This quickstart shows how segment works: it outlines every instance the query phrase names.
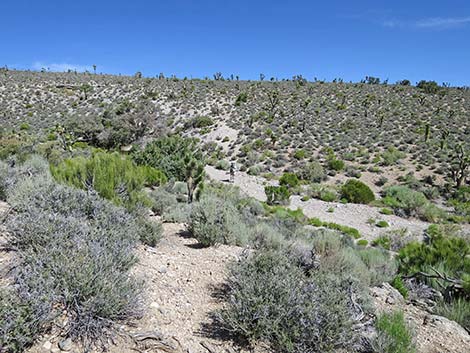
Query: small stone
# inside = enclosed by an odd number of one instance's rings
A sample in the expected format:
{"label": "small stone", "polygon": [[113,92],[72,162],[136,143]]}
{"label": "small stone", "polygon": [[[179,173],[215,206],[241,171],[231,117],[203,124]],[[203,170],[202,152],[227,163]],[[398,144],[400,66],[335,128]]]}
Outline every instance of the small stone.
{"label": "small stone", "polygon": [[43,347],[44,349],[49,350],[52,348],[52,343],[50,341],[46,341],[45,343],[44,341]]}
{"label": "small stone", "polygon": [[150,305],[150,307],[157,309],[161,308],[160,307],[160,305],[156,302],[152,302]]}
{"label": "small stone", "polygon": [[389,297],[386,298],[386,303],[391,304],[389,305],[394,305],[395,303],[395,299],[389,296]]}
{"label": "small stone", "polygon": [[163,274],[167,272],[167,268],[166,267],[162,267],[158,269],[159,274],[160,273]]}
{"label": "small stone", "polygon": [[62,340],[58,343],[60,350],[65,351],[70,351],[72,348],[72,340],[70,338],[66,338],[68,339]]}

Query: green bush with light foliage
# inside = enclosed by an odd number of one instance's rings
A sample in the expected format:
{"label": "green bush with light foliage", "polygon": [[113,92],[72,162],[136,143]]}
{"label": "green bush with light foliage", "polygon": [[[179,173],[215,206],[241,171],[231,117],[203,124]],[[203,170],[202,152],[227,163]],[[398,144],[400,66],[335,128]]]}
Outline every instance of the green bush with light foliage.
{"label": "green bush with light foliage", "polygon": [[148,205],[148,199],[143,191],[144,186],[157,186],[166,182],[166,176],[160,171],[154,168],[147,166],[137,166],[128,158],[117,153],[96,152],[91,158],[77,157],[65,160],[57,165],[51,165],[51,172],[53,176],[57,181],[82,189],[93,189],[97,191],[101,197],[105,198],[112,201],[116,204],[125,206],[128,208],[134,208],[140,204],[144,205]]}
{"label": "green bush with light foliage", "polygon": [[399,311],[391,313],[382,313],[377,319],[375,324],[377,332],[377,336],[373,342],[374,351],[380,353],[416,353],[415,345],[413,341],[413,333],[411,328],[405,321],[403,313]]}

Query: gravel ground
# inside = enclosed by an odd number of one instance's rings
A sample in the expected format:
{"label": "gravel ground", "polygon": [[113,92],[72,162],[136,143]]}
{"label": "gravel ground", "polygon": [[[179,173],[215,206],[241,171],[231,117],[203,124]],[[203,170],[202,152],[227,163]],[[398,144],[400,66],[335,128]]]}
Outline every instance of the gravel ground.
{"label": "gravel ground", "polygon": [[[345,204],[334,202],[327,202],[315,199],[311,199],[307,201],[302,201],[299,196],[291,196],[289,208],[294,209],[301,208],[306,216],[311,217],[316,217],[323,221],[333,222],[358,229],[365,239],[370,241],[383,234],[392,230],[405,228],[411,233],[418,237],[422,236],[423,232],[429,225],[429,223],[414,219],[407,219],[392,215],[381,215],[378,208],[365,205],[351,204]],[[244,172],[236,172],[234,185],[238,186],[242,192],[248,196],[255,198],[261,201],[266,201],[264,190],[264,185],[276,185],[278,181],[269,181],[264,178],[257,176],[251,176]],[[211,166],[206,166],[206,172],[210,178],[223,182],[228,182],[229,176],[226,171],[218,170]],[[385,220],[390,226],[385,228],[381,228],[367,223],[370,218],[378,220]],[[333,209],[333,213],[328,211]]]}

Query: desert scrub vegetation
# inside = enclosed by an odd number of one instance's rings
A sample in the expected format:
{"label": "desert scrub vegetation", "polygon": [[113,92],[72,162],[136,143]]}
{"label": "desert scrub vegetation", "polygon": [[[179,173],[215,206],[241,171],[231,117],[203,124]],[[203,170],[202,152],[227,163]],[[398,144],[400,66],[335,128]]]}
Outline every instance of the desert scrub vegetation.
{"label": "desert scrub vegetation", "polygon": [[209,246],[219,244],[244,245],[247,243],[248,229],[245,225],[236,207],[231,203],[217,196],[203,195],[199,201],[193,205],[190,214],[188,228],[192,235],[204,246]]}
{"label": "desert scrub vegetation", "polygon": [[367,204],[375,200],[375,196],[371,189],[367,185],[360,181],[355,179],[349,179],[341,188],[341,196],[349,202],[354,203]]}
{"label": "desert scrub vegetation", "polygon": [[93,189],[98,192],[100,196],[112,201],[116,204],[125,206],[130,209],[138,207],[140,205],[148,205],[148,199],[146,195],[143,191],[144,186],[151,187],[161,185],[167,181],[165,174],[159,170],[149,166],[137,166],[132,160],[116,152],[112,153],[104,152],[95,152],[90,158],[80,157],[65,160],[57,165],[51,165],[51,173],[56,180],[62,183],[82,189]]}
{"label": "desert scrub vegetation", "polygon": [[205,160],[196,139],[182,137],[178,135],[166,136],[155,139],[142,150],[136,151],[133,155],[134,161],[139,165],[155,168],[162,171],[169,178],[175,181],[184,181],[187,185],[187,198],[189,203],[193,202],[194,195],[198,188],[202,189],[203,185]]}
{"label": "desert scrub vegetation", "polygon": [[145,228],[127,211],[98,196],[97,192],[81,190],[58,184],[51,178],[47,162],[35,156],[23,164],[9,169],[1,174],[2,185],[6,185],[6,199],[13,211],[7,219],[6,225],[9,235],[8,246],[16,251],[18,264],[11,274],[13,283],[10,292],[3,296],[0,312],[0,345],[10,351],[22,351],[35,340],[38,334],[48,331],[53,324],[63,328],[63,334],[88,346],[104,344],[107,336],[115,329],[117,323],[131,320],[140,316],[141,284],[128,272],[136,262],[134,250]]}
{"label": "desert scrub vegetation", "polygon": [[384,196],[381,201],[386,205],[392,208],[396,215],[408,217],[417,217],[430,222],[436,222],[444,220],[448,217],[447,213],[430,202],[423,193],[413,190],[406,186],[397,185],[387,188],[384,192]]}
{"label": "desert scrub vegetation", "polygon": [[427,231],[428,237],[428,242],[410,242],[400,250],[397,257],[399,264],[399,270],[404,278],[415,278],[441,292],[444,299],[437,305],[437,311],[449,314],[451,318],[456,320],[468,330],[470,322],[470,315],[468,302],[470,293],[470,243],[467,238],[445,233],[449,229],[438,225],[431,225]]}
{"label": "desert scrub vegetation", "polygon": [[366,287],[394,275],[394,269],[389,267],[390,261],[389,256],[379,252],[373,254],[366,250],[357,250],[336,234],[319,232],[308,238],[298,238],[289,246],[289,241],[276,239],[285,245],[280,248],[261,248],[248,254],[240,261],[232,265],[228,282],[228,293],[226,306],[217,314],[226,329],[243,337],[251,343],[262,341],[278,352],[327,352],[339,347],[356,348],[362,344],[353,328],[362,317],[364,312],[371,310]]}
{"label": "desert scrub vegetation", "polygon": [[383,313],[378,316],[375,323],[378,334],[373,343],[374,351],[380,353],[415,353],[416,349],[413,338],[413,329],[406,322],[404,318],[403,312],[396,311],[391,313]]}

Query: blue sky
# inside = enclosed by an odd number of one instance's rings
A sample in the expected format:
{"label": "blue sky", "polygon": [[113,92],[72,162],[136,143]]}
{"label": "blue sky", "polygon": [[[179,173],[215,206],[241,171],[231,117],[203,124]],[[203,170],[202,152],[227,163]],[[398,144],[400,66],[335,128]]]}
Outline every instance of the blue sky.
{"label": "blue sky", "polygon": [[135,0],[131,1],[85,0],[0,0],[0,66],[28,69],[48,68],[59,71],[69,68],[83,70],[96,64],[100,72],[130,74],[140,71],[146,76],[154,76],[161,72],[170,75],[197,77],[211,76],[215,72],[238,75],[243,79],[257,79],[260,73],[281,78],[300,74],[309,79],[317,78],[330,80],[336,77],[356,81],[367,75],[376,76],[393,82],[405,78],[415,82],[421,79],[431,79],[456,85],[470,85],[470,0],[431,0],[359,1],[241,0],[233,1],[211,0],[190,1],[186,0]]}

